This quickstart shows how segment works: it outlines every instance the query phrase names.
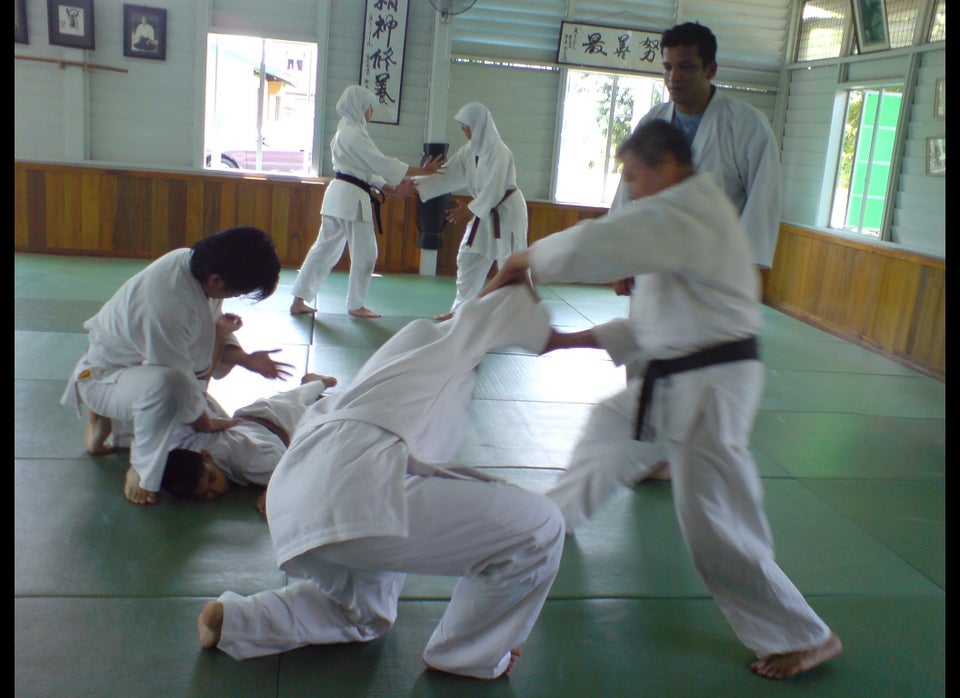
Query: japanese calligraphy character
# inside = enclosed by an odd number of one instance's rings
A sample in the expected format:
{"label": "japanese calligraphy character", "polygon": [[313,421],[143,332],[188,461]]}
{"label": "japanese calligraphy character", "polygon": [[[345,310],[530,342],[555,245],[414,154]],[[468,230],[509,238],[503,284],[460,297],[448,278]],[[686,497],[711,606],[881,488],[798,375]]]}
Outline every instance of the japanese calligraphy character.
{"label": "japanese calligraphy character", "polygon": [[619,58],[624,59],[626,58],[626,54],[630,52],[630,50],[627,44],[630,38],[630,34],[622,34],[618,36],[618,45],[615,53]]}
{"label": "japanese calligraphy character", "polygon": [[374,78],[375,82],[374,94],[377,96],[380,104],[395,103],[395,101],[390,95],[387,90],[387,82],[390,78],[389,72],[377,74]]}
{"label": "japanese calligraphy character", "polygon": [[398,23],[392,14],[385,17],[380,14],[375,21],[375,30],[372,34],[372,38],[380,38],[381,33],[385,31],[386,33],[386,45],[391,46],[392,30],[398,26]]}
{"label": "japanese calligraphy character", "polygon": [[588,34],[586,43],[582,44],[585,48],[585,53],[590,54],[595,54],[608,55],[604,50],[604,43],[599,32]]}
{"label": "japanese calligraphy character", "polygon": [[373,68],[378,69],[389,68],[390,65],[395,65],[397,61],[393,59],[393,48],[388,48],[385,52],[378,49],[368,56]]}

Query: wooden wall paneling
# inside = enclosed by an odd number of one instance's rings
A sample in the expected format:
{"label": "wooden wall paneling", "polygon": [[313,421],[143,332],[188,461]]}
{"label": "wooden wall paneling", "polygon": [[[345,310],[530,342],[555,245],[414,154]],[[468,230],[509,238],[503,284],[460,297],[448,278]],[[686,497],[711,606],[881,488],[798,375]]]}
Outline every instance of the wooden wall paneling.
{"label": "wooden wall paneling", "polygon": [[150,211],[147,221],[147,233],[150,246],[151,256],[158,257],[173,248],[177,247],[172,238],[169,217],[169,197],[170,193],[169,186],[171,179],[157,179],[152,182],[150,197]]}
{"label": "wooden wall paneling", "polygon": [[289,219],[291,202],[294,194],[294,187],[287,184],[273,188],[270,206],[270,225],[264,229],[270,233],[274,241],[278,255],[282,263],[286,256],[287,241],[289,237],[290,223]]}
{"label": "wooden wall paneling", "polygon": [[99,210],[100,218],[97,224],[97,232],[98,244],[91,250],[91,254],[101,254],[112,249],[112,242],[116,226],[116,220],[118,213],[118,177],[115,172],[104,171],[97,178],[97,193],[99,200]]}
{"label": "wooden wall paneling", "polygon": [[917,357],[918,361],[930,368],[945,366],[945,270],[924,267],[920,276],[914,313],[910,322],[909,337],[906,348],[906,355]]}
{"label": "wooden wall paneling", "polygon": [[32,249],[41,250],[47,250],[49,246],[47,235],[48,202],[47,187],[47,178],[43,170],[29,170],[27,180],[27,197],[28,239]]}
{"label": "wooden wall paneling", "polygon": [[168,187],[167,206],[167,214],[165,224],[169,244],[171,248],[180,248],[192,245],[187,243],[187,196],[188,186],[185,180],[179,179],[170,182]]}
{"label": "wooden wall paneling", "polygon": [[207,206],[208,198],[212,189],[213,182],[208,183],[201,179],[191,179],[186,182],[186,204],[185,245],[190,246],[203,237],[205,232],[209,213]]}
{"label": "wooden wall paneling", "polygon": [[52,250],[63,251],[62,237],[60,233],[62,227],[63,211],[63,184],[64,176],[62,171],[50,171],[45,178],[44,200],[45,214],[45,242]]}
{"label": "wooden wall paneling", "polygon": [[880,346],[888,348],[901,356],[905,356],[910,317],[914,310],[918,280],[919,266],[891,258],[886,258],[883,263],[877,298],[877,311],[874,317],[874,323],[868,330],[870,336],[876,338]]}
{"label": "wooden wall paneling", "polygon": [[101,204],[100,191],[103,179],[102,174],[85,173],[81,174],[81,220],[79,232],[79,243],[83,249],[94,251],[99,249],[101,241],[100,237],[101,221],[103,217],[100,208]]}

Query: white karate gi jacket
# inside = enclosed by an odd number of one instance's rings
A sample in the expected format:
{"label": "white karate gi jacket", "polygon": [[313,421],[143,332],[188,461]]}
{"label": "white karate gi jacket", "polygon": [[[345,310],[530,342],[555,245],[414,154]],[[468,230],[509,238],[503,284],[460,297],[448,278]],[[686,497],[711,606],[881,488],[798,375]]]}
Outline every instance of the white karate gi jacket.
{"label": "white karate gi jacket", "polygon": [[[372,536],[403,536],[407,535],[405,481],[406,474],[498,480],[468,467],[449,464],[462,443],[475,381],[476,368],[486,351],[511,344],[539,354],[551,333],[548,314],[526,289],[514,286],[465,303],[453,318],[440,324],[426,319],[414,320],[394,335],[365,363],[349,387],[318,402],[304,414],[287,451],[275,471],[267,491],[267,517],[279,566],[303,553],[325,544]],[[361,458],[343,461],[335,440],[328,437],[333,422],[342,420],[362,423],[383,429],[382,448],[371,449]],[[491,304],[501,304],[495,323],[474,320]],[[390,447],[402,440],[404,450]]]}
{"label": "white karate gi jacket", "polygon": [[[726,193],[740,213],[740,219],[751,242],[754,263],[764,268],[771,268],[781,221],[781,184],[779,146],[766,116],[750,104],[728,96],[718,89],[714,93],[703,115],[692,145],[693,162],[698,171],[710,173]],[[673,121],[674,103],[668,102],[654,107],[641,118],[639,125],[654,119]],[[629,200],[622,184],[617,193],[612,209]]]}
{"label": "white karate gi jacket", "polygon": [[[629,317],[610,321],[593,328],[595,336],[617,365],[629,365],[641,373],[648,359],[679,357],[713,345],[758,334],[762,324],[761,308],[757,302],[758,278],[752,266],[750,248],[732,204],[708,174],[698,173],[658,194],[629,202],[604,217],[585,221],[540,240],[530,247],[530,267],[535,282],[567,282],[606,283],[636,275],[637,287],[631,296]],[[659,433],[681,441],[701,401],[701,392],[709,388],[710,372],[692,371],[659,381],[651,408],[652,423]]]}
{"label": "white karate gi jacket", "polygon": [[[377,147],[363,125],[355,119],[342,117],[330,145],[334,171],[356,177],[378,188],[385,184],[396,185],[402,181],[408,169],[408,165],[402,161],[385,155]],[[369,195],[360,188],[346,181],[333,179],[325,190],[321,208],[321,215],[352,221],[373,222],[372,209]]]}

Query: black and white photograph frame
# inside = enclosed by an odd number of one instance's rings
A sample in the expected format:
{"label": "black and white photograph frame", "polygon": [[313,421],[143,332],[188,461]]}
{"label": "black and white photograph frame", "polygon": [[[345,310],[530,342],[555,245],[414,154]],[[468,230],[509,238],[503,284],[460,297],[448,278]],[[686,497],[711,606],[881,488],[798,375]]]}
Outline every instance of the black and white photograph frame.
{"label": "black and white photograph frame", "polygon": [[48,39],[50,44],[54,45],[95,50],[95,28],[93,0],[47,0],[48,18]]}
{"label": "black and white photograph frame", "polygon": [[28,44],[29,38],[27,21],[26,0],[15,0],[15,43]]}
{"label": "black and white photograph frame", "polygon": [[853,8],[857,42],[861,53],[890,49],[885,0],[851,0]]}
{"label": "black and white photograph frame", "polygon": [[165,60],[167,41],[167,10],[163,8],[123,4],[123,55],[129,57],[159,60]]}
{"label": "black and white photograph frame", "polygon": [[926,141],[927,145],[927,175],[932,176],[945,177],[945,136],[939,137],[928,137]]}

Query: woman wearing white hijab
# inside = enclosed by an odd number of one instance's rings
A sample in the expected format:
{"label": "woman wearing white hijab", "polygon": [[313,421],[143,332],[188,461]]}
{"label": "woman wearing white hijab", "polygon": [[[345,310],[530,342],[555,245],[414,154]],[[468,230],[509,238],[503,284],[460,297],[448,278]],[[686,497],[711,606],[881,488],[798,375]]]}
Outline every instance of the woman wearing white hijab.
{"label": "woman wearing white hijab", "polygon": [[414,179],[420,199],[424,201],[465,188],[473,198],[469,203],[459,205],[447,211],[447,221],[457,224],[472,219],[465,231],[457,255],[456,296],[449,313],[439,316],[437,320],[447,319],[463,302],[476,296],[483,287],[492,262],[496,260],[499,268],[511,254],[527,247],[527,211],[525,198],[517,186],[514,156],[501,138],[490,112],[484,105],[475,102],[464,105],[454,117],[468,140],[446,164],[442,174]]}
{"label": "woman wearing white hijab", "polygon": [[313,313],[317,310],[307,304],[306,299],[313,299],[348,244],[351,258],[346,305],[350,315],[366,318],[376,318],[380,315],[366,308],[364,302],[378,254],[375,226],[383,190],[390,193],[408,176],[436,173],[442,162],[442,158],[431,159],[421,167],[411,167],[397,159],[383,155],[367,132],[366,124],[371,120],[377,99],[373,92],[359,85],[349,85],[341,95],[335,108],[341,118],[330,146],[335,178],[325,190],[321,211],[322,219],[318,237],[308,252],[294,283],[290,314]]}

